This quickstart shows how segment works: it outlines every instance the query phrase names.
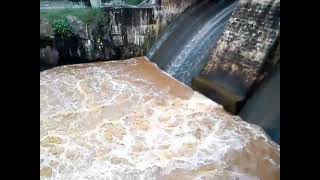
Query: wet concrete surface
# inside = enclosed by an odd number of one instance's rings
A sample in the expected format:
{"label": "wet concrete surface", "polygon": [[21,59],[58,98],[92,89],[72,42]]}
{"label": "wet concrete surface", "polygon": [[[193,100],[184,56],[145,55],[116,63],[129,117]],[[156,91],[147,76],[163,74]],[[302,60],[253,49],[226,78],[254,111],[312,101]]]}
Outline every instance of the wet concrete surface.
{"label": "wet concrete surface", "polygon": [[272,139],[278,143],[280,143],[280,63],[273,74],[261,84],[261,85],[247,101],[239,115],[247,122],[256,124],[264,128],[264,129],[269,135]]}

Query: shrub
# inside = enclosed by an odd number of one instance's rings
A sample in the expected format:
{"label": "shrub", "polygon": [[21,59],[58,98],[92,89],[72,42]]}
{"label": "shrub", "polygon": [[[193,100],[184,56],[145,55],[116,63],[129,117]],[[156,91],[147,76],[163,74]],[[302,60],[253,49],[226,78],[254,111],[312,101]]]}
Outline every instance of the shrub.
{"label": "shrub", "polygon": [[53,21],[52,25],[54,33],[58,35],[62,38],[65,39],[70,38],[73,33],[72,27],[71,26],[66,18],[61,18],[63,19],[58,19]]}

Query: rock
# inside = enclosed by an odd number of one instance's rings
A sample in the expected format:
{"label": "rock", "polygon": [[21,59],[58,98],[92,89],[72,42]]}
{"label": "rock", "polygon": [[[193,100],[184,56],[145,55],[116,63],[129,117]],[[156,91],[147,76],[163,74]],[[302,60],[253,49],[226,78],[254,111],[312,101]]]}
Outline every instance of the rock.
{"label": "rock", "polygon": [[58,63],[59,56],[59,52],[54,48],[49,46],[44,47],[46,48],[40,48],[40,64],[44,64],[50,66],[56,66]]}
{"label": "rock", "polygon": [[101,0],[90,0],[91,7],[94,8],[100,8],[101,4]]}
{"label": "rock", "polygon": [[86,31],[86,24],[77,18],[78,17],[72,16],[68,16],[66,17],[72,28],[75,34],[76,34],[81,38],[83,38],[88,39],[89,37],[88,38],[88,33]]}
{"label": "rock", "polygon": [[53,29],[50,23],[40,19],[40,37],[49,37],[54,35]]}
{"label": "rock", "polygon": [[52,169],[41,174],[41,179],[50,175],[53,179],[164,179],[254,179],[269,180],[280,179],[280,147],[266,136],[264,132],[257,126],[245,122],[237,116],[233,116],[224,111],[221,106],[169,76],[144,57],[127,60],[63,66],[40,72],[40,149],[41,169]]}
{"label": "rock", "polygon": [[[109,31],[109,25],[106,23],[102,22],[98,22],[103,20],[97,19],[96,21],[88,23],[86,23],[74,16],[67,16],[67,19],[71,26],[73,30],[76,37],[79,37],[79,43],[77,46],[78,51],[82,53],[79,56],[83,57],[88,60],[92,60],[103,59],[105,60],[110,59],[111,53],[105,49],[109,48],[108,47],[104,47]],[[75,55],[71,55],[72,58]]]}

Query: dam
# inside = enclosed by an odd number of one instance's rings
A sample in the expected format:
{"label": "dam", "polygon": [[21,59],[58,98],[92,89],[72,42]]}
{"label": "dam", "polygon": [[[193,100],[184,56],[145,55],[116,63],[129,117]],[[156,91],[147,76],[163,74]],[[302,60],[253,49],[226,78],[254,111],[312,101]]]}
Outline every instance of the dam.
{"label": "dam", "polygon": [[[48,7],[42,9],[40,15],[40,179],[146,179],[163,180],[184,179],[189,180],[204,179],[231,180],[235,179],[262,180],[280,180],[280,0],[154,0],[96,0],[64,2],[58,0],[47,4],[58,4],[60,8]],[[75,3],[76,7],[68,9],[61,7]]]}

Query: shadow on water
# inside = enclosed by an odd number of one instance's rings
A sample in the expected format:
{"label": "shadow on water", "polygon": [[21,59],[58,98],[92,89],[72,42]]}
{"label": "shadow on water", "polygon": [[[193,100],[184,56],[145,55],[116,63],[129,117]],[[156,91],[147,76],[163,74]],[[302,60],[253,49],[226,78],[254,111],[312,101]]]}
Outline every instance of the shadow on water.
{"label": "shadow on water", "polygon": [[261,86],[259,86],[249,99],[248,99],[246,103],[239,114],[245,121],[256,124],[262,127],[272,139],[278,143],[280,143],[280,65],[279,63],[275,70],[271,76],[262,82]]}

